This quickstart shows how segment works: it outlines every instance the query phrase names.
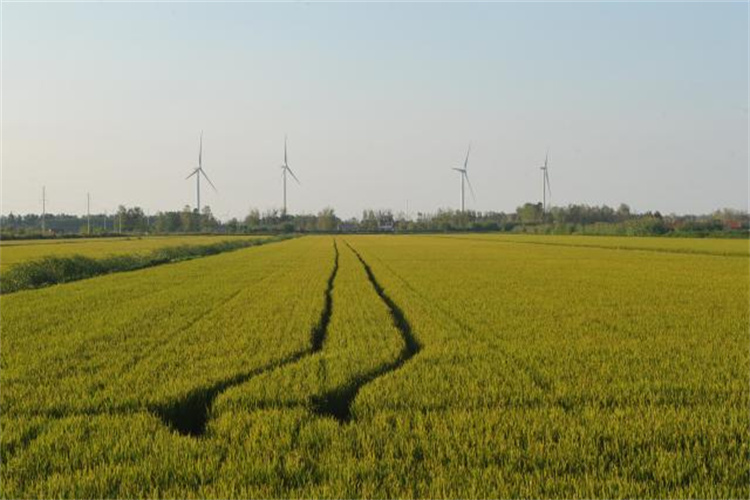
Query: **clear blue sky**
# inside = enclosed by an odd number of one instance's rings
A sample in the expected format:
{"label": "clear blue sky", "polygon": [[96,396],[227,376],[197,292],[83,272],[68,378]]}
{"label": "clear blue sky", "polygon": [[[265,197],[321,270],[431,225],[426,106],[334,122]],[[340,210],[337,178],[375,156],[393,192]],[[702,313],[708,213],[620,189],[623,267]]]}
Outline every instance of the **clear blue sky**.
{"label": "clear blue sky", "polygon": [[2,212],[40,212],[41,186],[47,185],[50,212],[84,213],[89,190],[94,211],[113,210],[118,204],[139,205],[152,212],[195,204],[194,182],[183,180],[197,162],[198,134],[204,129],[204,166],[220,193],[204,190],[203,200],[221,217],[245,215],[250,207],[280,207],[283,134],[289,134],[290,164],[303,184],[289,186],[290,211],[297,213],[333,206],[341,216],[359,215],[364,208],[410,209],[412,213],[459,205],[459,177],[451,168],[462,161],[468,141],[474,142],[468,171],[477,195],[468,208],[511,211],[521,203],[541,199],[540,165],[549,146],[552,203],[629,204],[636,210],[701,213],[722,207],[746,208],[748,200],[748,7],[746,3],[405,4],[6,4],[2,8]]}

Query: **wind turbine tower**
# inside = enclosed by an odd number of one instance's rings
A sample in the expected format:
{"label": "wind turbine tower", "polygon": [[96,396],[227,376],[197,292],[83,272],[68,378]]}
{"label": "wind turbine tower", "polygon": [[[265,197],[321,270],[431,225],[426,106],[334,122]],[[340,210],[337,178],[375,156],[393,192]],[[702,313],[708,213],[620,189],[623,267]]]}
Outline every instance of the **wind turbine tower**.
{"label": "wind turbine tower", "polygon": [[282,166],[281,165],[283,180],[283,211],[282,215],[286,217],[287,211],[287,173],[292,176],[295,181],[299,184],[301,183],[288,165],[287,144],[287,138],[285,134],[284,145],[284,162]]}
{"label": "wind turbine tower", "polygon": [[469,144],[467,151],[466,157],[463,166],[463,168],[459,167],[453,167],[453,170],[460,172],[461,188],[461,212],[465,212],[465,184],[468,185],[470,191],[474,200],[475,198],[474,192],[468,177],[467,167],[471,148],[471,144]]}
{"label": "wind turbine tower", "polygon": [[199,152],[198,165],[191,174],[186,177],[186,180],[193,176],[197,177],[196,178],[196,206],[199,214],[201,210],[200,199],[200,180],[201,174],[216,192],[216,188],[205,172],[202,167],[202,137],[203,133],[201,130]]}
{"label": "wind turbine tower", "polygon": [[548,158],[549,154],[548,151],[545,157],[544,165],[540,168],[543,172],[543,214],[545,214],[547,210],[547,198],[548,194],[551,198],[551,191],[548,172]]}

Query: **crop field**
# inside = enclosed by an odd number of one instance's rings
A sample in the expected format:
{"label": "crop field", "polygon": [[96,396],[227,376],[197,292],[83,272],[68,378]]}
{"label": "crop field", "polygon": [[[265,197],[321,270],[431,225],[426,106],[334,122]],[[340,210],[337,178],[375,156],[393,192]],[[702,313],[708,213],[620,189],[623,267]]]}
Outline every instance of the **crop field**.
{"label": "crop field", "polygon": [[677,238],[637,237],[612,237],[571,235],[571,236],[514,234],[491,235],[485,234],[475,234],[471,235],[445,235],[453,238],[529,244],[571,246],[575,247],[655,251],[714,255],[743,256],[750,257],[750,241],[746,239]]}
{"label": "crop field", "polygon": [[18,263],[50,256],[60,257],[74,255],[81,255],[87,257],[104,257],[102,256],[147,252],[161,248],[186,244],[196,245],[207,244],[230,240],[263,238],[263,236],[237,236],[233,235],[207,236],[151,236],[134,238],[126,237],[35,240],[13,240],[0,242],[0,271]]}
{"label": "crop field", "polygon": [[304,237],[131,272],[114,274],[1,296],[2,331],[0,357],[0,481],[2,498],[550,498],[750,498],[750,292],[747,241],[473,235],[377,236],[345,235]]}

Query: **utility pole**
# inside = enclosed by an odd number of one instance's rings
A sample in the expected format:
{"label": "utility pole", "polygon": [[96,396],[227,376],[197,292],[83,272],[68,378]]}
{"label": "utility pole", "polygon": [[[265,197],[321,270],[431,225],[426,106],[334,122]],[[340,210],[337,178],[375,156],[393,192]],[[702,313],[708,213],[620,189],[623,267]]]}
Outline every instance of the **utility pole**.
{"label": "utility pole", "polygon": [[87,234],[90,235],[91,233],[90,209],[90,193],[87,193]]}
{"label": "utility pole", "polygon": [[42,199],[42,216],[41,220],[42,234],[46,233],[45,232],[45,226],[46,204],[46,186],[43,186]]}
{"label": "utility pole", "polygon": [[119,211],[118,214],[118,222],[119,228],[118,233],[122,234],[122,211]]}

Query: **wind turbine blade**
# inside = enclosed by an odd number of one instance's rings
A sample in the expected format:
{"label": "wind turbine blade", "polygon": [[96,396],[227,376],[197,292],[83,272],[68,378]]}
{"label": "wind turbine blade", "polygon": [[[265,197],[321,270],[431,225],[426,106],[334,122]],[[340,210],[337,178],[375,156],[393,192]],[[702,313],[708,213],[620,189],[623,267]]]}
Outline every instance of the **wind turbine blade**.
{"label": "wind turbine blade", "polygon": [[291,169],[287,166],[286,165],[286,169],[289,173],[294,179],[297,183],[301,185],[301,183]]}
{"label": "wind turbine blade", "polygon": [[185,178],[186,180],[195,175],[199,170],[199,168],[195,168],[191,174],[190,174]]}
{"label": "wind turbine blade", "polygon": [[199,161],[198,165],[200,169],[202,166],[202,141],[203,131],[201,131],[200,137],[199,156]]}
{"label": "wind turbine blade", "polygon": [[460,168],[454,167],[452,169],[459,172],[465,172],[465,170]]}
{"label": "wind turbine blade", "polygon": [[468,169],[467,168],[469,156],[471,148],[471,143],[469,143],[465,160],[464,165],[464,170]]}
{"label": "wind turbine blade", "polygon": [[284,164],[285,166],[288,164],[287,155],[287,137],[285,133],[284,146]]}
{"label": "wind turbine blade", "polygon": [[465,178],[471,194],[474,201],[476,201],[475,192],[474,194],[473,188],[466,172],[465,170],[463,173],[463,174]]}
{"label": "wind turbine blade", "polygon": [[202,168],[198,170],[200,171],[200,172],[209,183],[214,190],[214,191],[218,192],[218,191],[215,186]]}
{"label": "wind turbine blade", "polygon": [[551,187],[549,178],[548,171],[549,170],[545,169],[545,176],[547,188],[549,194],[551,197]]}

